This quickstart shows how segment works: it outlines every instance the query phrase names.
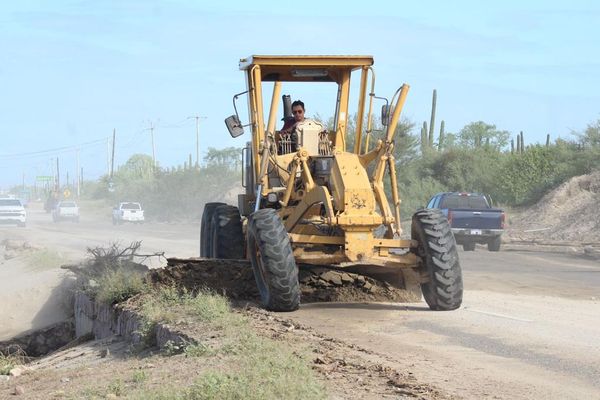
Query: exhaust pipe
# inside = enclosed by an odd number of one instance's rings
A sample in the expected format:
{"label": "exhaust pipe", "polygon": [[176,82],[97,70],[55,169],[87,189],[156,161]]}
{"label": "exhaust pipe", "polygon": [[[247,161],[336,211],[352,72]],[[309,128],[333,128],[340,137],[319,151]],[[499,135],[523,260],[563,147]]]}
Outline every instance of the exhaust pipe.
{"label": "exhaust pipe", "polygon": [[291,99],[290,95],[284,95],[282,96],[283,106],[284,116],[281,121],[288,121],[293,118],[291,102]]}

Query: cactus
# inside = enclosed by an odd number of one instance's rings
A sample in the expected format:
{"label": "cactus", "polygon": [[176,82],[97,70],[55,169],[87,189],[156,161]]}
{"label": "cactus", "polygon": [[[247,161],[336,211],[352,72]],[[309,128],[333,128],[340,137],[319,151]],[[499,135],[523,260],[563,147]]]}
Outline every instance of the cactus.
{"label": "cactus", "polygon": [[515,144],[514,139],[511,139],[511,154],[514,154],[515,148]]}
{"label": "cactus", "polygon": [[442,120],[440,125],[440,129],[438,146],[438,150],[441,151],[443,147],[444,141],[444,136],[445,122],[446,121]]}
{"label": "cactus", "polygon": [[421,129],[421,149],[423,153],[425,152],[428,146],[428,137],[427,124],[425,120]]}
{"label": "cactus", "polygon": [[550,134],[547,134],[546,141],[546,147],[549,147],[550,145]]}
{"label": "cactus", "polygon": [[434,136],[435,116],[436,110],[437,92],[434,88],[432,98],[432,106],[430,124],[429,128],[428,143],[428,147],[433,148]]}
{"label": "cactus", "polygon": [[517,135],[517,147],[516,151],[518,155],[521,151],[521,146],[520,135]]}
{"label": "cactus", "polygon": [[521,145],[520,150],[522,154],[524,151],[524,138],[523,131],[520,131],[520,137]]}

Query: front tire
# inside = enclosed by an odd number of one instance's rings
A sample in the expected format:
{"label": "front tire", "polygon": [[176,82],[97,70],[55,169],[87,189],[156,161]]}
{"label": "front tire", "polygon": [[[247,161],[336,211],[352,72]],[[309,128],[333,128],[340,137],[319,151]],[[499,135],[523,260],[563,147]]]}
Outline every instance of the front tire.
{"label": "front tire", "polygon": [[501,236],[496,236],[490,240],[487,244],[488,251],[495,252],[496,252],[500,251],[501,245]]}
{"label": "front tire", "polygon": [[422,268],[426,271],[429,281],[421,284],[421,289],[426,302],[432,310],[446,311],[458,309],[462,303],[463,291],[462,271],[459,261],[455,239],[445,216],[440,210],[432,209],[419,210],[413,215],[411,233],[412,238],[418,242],[417,255],[421,257],[423,263]]}
{"label": "front tire", "polygon": [[250,258],[263,307],[273,311],[293,311],[299,308],[300,301],[300,290],[298,278],[298,269],[295,262],[292,249],[287,232],[281,220],[274,209],[262,209],[252,214],[249,219],[248,226],[247,252]]}
{"label": "front tire", "polygon": [[463,246],[463,250],[466,251],[475,251],[476,247],[476,243],[472,242],[468,243],[464,243]]}
{"label": "front tire", "polygon": [[211,230],[212,217],[215,209],[220,206],[225,205],[224,203],[214,202],[212,203],[206,203],[204,207],[201,223],[200,236],[200,244],[199,249],[200,257],[206,258],[210,256],[210,250],[212,246],[210,238]]}
{"label": "front tire", "polygon": [[220,259],[244,259],[244,239],[240,214],[238,208],[230,205],[222,205],[215,208],[212,217],[210,228],[210,245],[208,257]]}

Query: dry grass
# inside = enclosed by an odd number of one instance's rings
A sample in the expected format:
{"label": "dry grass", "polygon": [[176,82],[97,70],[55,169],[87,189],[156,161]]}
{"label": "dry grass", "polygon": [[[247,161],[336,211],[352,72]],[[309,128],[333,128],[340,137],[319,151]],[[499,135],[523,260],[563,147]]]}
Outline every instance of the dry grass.
{"label": "dry grass", "polygon": [[9,375],[10,371],[17,366],[22,365],[26,363],[26,357],[25,352],[19,349],[19,350],[11,354],[4,354],[0,351],[0,375]]}
{"label": "dry grass", "polygon": [[52,269],[58,269],[62,265],[69,261],[66,257],[59,253],[55,251],[47,249],[34,249],[27,253],[25,257],[26,263],[29,269],[33,271],[40,271]]}
{"label": "dry grass", "polygon": [[130,394],[134,398],[164,400],[187,399],[191,400],[200,399],[320,399],[326,397],[325,392],[309,366],[308,357],[302,354],[293,353],[282,344],[261,336],[254,332],[245,316],[232,310],[227,299],[209,291],[201,291],[196,294],[178,291],[174,288],[162,288],[156,292],[146,296],[142,304],[142,314],[151,323],[173,323],[185,319],[187,324],[198,324],[205,332],[211,332],[212,340],[190,345],[183,349],[185,356],[191,358],[211,359],[215,366],[210,371],[203,373],[188,387],[168,387],[158,391],[138,390]]}

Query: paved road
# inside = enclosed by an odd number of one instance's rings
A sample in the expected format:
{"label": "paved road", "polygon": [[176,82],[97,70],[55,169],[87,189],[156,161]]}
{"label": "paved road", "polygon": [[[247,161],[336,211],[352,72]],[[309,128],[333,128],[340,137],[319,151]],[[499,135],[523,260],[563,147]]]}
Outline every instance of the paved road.
{"label": "paved road", "polygon": [[[409,371],[420,381],[434,384],[443,392],[462,398],[476,399],[487,398],[516,399],[546,398],[575,399],[600,399],[600,273],[600,262],[561,254],[505,251],[493,254],[479,247],[475,252],[460,252],[465,284],[465,296],[462,309],[451,312],[430,312],[424,303],[404,304],[304,304],[299,311],[286,315],[327,335],[359,345],[373,352],[369,357],[400,370]],[[140,225],[111,226],[109,211],[91,216],[82,215],[80,224],[66,222],[55,224],[44,211],[31,209],[28,228],[0,227],[0,239],[14,237],[26,238],[35,244],[65,252],[73,259],[84,257],[86,247],[106,244],[115,241],[125,243],[142,239],[144,252],[166,251],[168,256],[192,257],[198,254],[198,227],[194,224],[179,225],[151,223]],[[35,290],[37,300],[59,275],[43,275],[43,285],[29,276],[19,285],[14,285],[14,270],[9,280],[5,263],[0,268],[0,292],[13,297],[1,299],[6,306],[17,293],[21,300],[13,307],[19,307]],[[21,314],[32,310],[22,307]],[[0,314],[10,312],[5,306]],[[32,274],[31,270],[23,269],[23,273]]]}
{"label": "paved road", "polygon": [[600,262],[552,253],[508,252],[491,253],[479,249],[475,252],[460,252],[465,284],[464,306],[454,312],[432,312],[422,303],[406,305],[392,304],[310,304],[289,315],[297,321],[309,325],[324,333],[361,346],[374,352],[376,357],[398,369],[411,371],[417,379],[434,384],[443,391],[462,398],[541,399],[600,399],[600,278]]}
{"label": "paved road", "polygon": [[67,254],[70,258],[78,259],[86,256],[86,247],[105,246],[110,243],[120,243],[125,245],[138,240],[142,240],[142,251],[146,253],[165,251],[167,256],[193,257],[198,255],[199,243],[199,224],[176,224],[151,222],[142,224],[126,224],[114,226],[111,219],[111,209],[101,210],[86,210],[85,203],[81,208],[81,217],[79,223],[67,221],[53,222],[50,214],[45,213],[39,204],[33,203],[28,210],[28,220],[26,229],[7,226],[0,228],[0,238],[7,238],[14,237],[28,240],[33,244],[38,244]]}
{"label": "paved road", "polygon": [[590,299],[594,297],[600,299],[600,260],[591,259],[558,253],[552,253],[504,251],[496,253],[478,249],[474,252],[461,252],[460,257],[464,272],[465,285],[470,290],[489,290],[511,294],[529,294],[549,296],[557,296],[578,299]]}

